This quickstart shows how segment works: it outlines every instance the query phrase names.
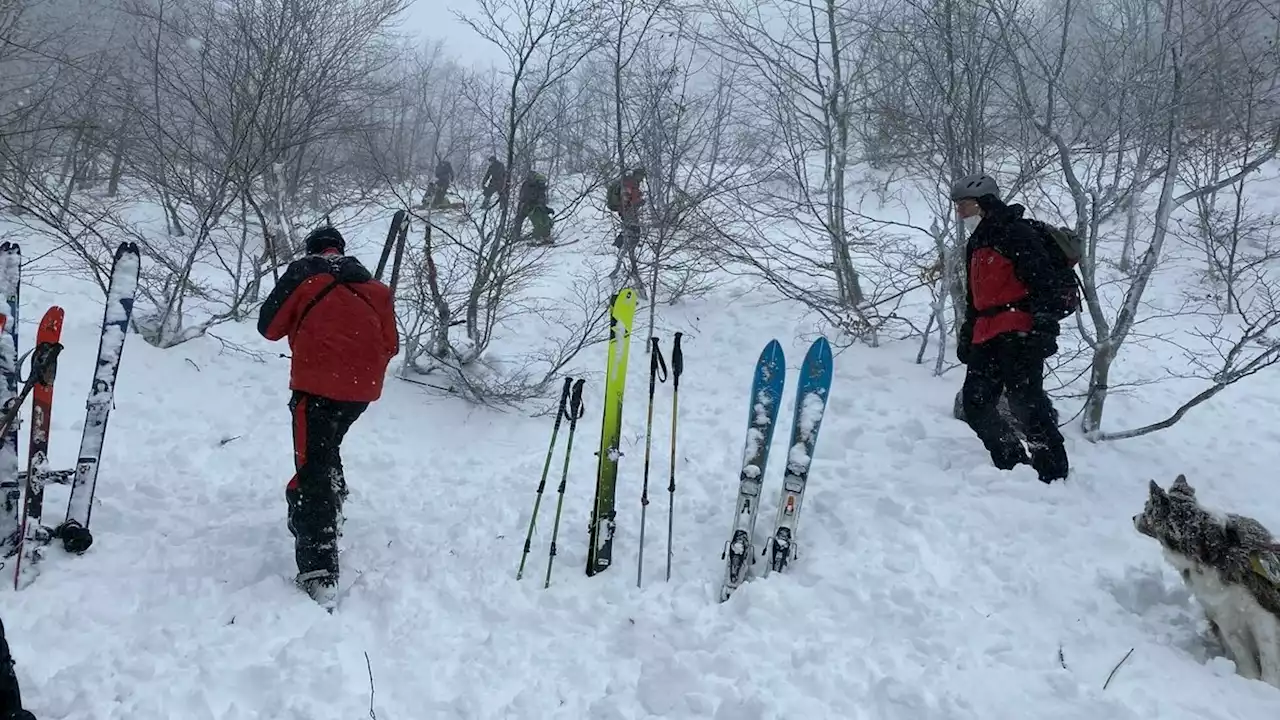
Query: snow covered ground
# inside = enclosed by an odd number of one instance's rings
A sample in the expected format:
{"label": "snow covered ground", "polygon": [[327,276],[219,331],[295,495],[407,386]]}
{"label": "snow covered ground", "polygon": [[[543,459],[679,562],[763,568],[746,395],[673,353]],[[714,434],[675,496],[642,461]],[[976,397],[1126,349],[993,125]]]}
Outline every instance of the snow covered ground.
{"label": "snow covered ground", "polygon": [[[814,335],[797,308],[765,295],[724,292],[657,311],[664,352],[675,330],[686,332],[680,411],[673,577],[663,582],[670,387],[660,385],[656,410],[644,588],[635,588],[647,365],[643,321],[631,346],[614,568],[592,579],[582,573],[599,423],[603,344],[588,349],[587,417],[579,425],[552,586],[542,590],[556,482],[550,483],[525,580],[514,579],[552,421],[474,408],[397,380],[347,436],[345,459],[350,489],[342,561],[349,590],[332,616],[294,589],[291,539],[284,525],[283,485],[292,472],[287,403],[288,362],[248,324],[218,327],[213,334],[263,354],[253,359],[209,336],[162,352],[131,336],[126,347],[93,516],[96,545],[81,558],[52,549],[35,584],[17,594],[0,582],[0,605],[29,707],[43,720],[262,718],[320,720],[370,717],[371,701],[378,720],[612,718],[981,720],[1257,720],[1276,717],[1280,690],[1240,678],[1205,645],[1202,615],[1153,541],[1137,535],[1130,520],[1145,501],[1147,482],[1186,473],[1205,503],[1250,514],[1280,531],[1280,487],[1275,483],[1280,386],[1271,372],[1218,396],[1168,431],[1116,444],[1095,446],[1068,432],[1075,475],[1069,484],[1043,487],[1030,469],[996,472],[968,428],[949,417],[960,371],[938,378],[913,363],[915,343],[840,351],[800,527],[800,557],[788,573],[748,582],[725,604],[716,604],[744,437],[752,363],[769,338],[781,339],[790,370],[757,539],[762,541],[777,501],[798,363]],[[21,331],[27,347],[42,309],[55,301],[67,309],[50,453],[57,468],[74,464],[101,310],[100,294],[89,285],[38,272],[57,255],[27,268]],[[1107,418],[1126,426],[1157,419],[1177,405],[1184,388],[1171,385],[1111,399]],[[372,265],[382,229],[370,226],[359,254]],[[46,516],[54,520],[66,504],[61,487],[47,493]],[[1106,689],[1108,674],[1133,649]]]}

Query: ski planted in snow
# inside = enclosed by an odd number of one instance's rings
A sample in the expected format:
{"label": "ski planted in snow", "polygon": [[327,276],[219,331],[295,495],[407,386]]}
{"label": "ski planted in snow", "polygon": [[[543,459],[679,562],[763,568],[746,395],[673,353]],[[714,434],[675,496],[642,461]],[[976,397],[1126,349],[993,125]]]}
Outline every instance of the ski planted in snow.
{"label": "ski planted in snow", "polygon": [[832,354],[827,339],[820,336],[810,347],[800,368],[792,428],[781,495],[772,536],[767,540],[763,554],[769,558],[764,571],[765,577],[771,570],[782,571],[796,555],[796,535],[801,508],[815,446],[828,398],[833,372]]}
{"label": "ski planted in snow", "polygon": [[90,518],[100,460],[121,357],[132,312],[139,271],[139,248],[134,242],[124,242],[117,248],[108,287],[99,347],[92,384],[86,404],[86,418],[65,521],[55,532],[68,552],[82,553],[91,546],[93,539],[89,529]]}
{"label": "ski planted in snow", "polygon": [[603,400],[603,418],[600,449],[598,455],[597,481],[589,531],[588,558],[585,574],[592,576],[608,568],[612,559],[612,544],[615,528],[615,503],[618,462],[621,456],[619,446],[628,354],[636,305],[636,291],[625,287],[618,292],[612,304],[605,385]]}
{"label": "ski planted in snow", "polygon": [[60,336],[65,313],[61,307],[53,306],[47,310],[37,330],[36,341],[28,383],[32,384],[31,427],[28,444],[28,458],[21,525],[20,552],[15,564],[14,585],[15,590],[25,587],[35,577],[37,563],[43,558],[43,549],[51,538],[51,530],[42,524],[43,494],[49,472],[47,455],[57,357],[61,349]]}
{"label": "ski planted in snow", "polygon": [[406,218],[407,214],[404,209],[399,209],[393,215],[374,276],[375,280],[381,280],[393,248],[397,246],[398,239],[403,235],[402,228],[406,227]]}
{"label": "ski planted in snow", "polygon": [[[16,398],[19,390],[18,363],[18,312],[21,278],[21,250],[18,244],[0,241],[0,294],[6,303],[0,310],[4,315],[3,329],[9,337],[5,350],[7,357],[0,361],[0,391],[6,404]],[[0,434],[0,523],[0,557],[9,557],[18,549],[20,528],[21,487],[18,477],[18,431],[15,423],[6,431]]]}
{"label": "ski planted in snow", "polygon": [[724,579],[719,600],[724,602],[745,580],[749,572],[748,560],[755,562],[753,537],[762,485],[784,385],[786,372],[784,352],[776,339],[769,342],[762,351],[755,367],[749,405],[748,426],[740,474],[739,487],[730,538],[721,556],[727,561]]}

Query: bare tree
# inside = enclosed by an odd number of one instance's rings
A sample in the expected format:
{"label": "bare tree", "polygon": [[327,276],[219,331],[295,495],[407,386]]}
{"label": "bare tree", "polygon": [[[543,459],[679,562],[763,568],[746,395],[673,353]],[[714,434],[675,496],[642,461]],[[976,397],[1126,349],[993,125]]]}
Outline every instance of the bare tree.
{"label": "bare tree", "polygon": [[[127,0],[119,25],[134,43],[115,43],[124,54],[72,65],[96,90],[85,98],[67,136],[61,171],[27,183],[25,195],[42,200],[32,225],[76,251],[84,267],[100,277],[105,233],[136,239],[148,257],[138,291],[150,307],[134,313],[134,324],[147,341],[165,348],[197,336],[219,322],[243,318],[257,298],[261,278],[296,251],[285,199],[297,196],[301,174],[316,170],[304,158],[338,150],[336,141],[353,133],[375,86],[370,79],[384,63],[382,40],[389,21],[403,6],[403,0],[321,2],[313,0],[270,3],[157,0]],[[97,183],[99,157],[112,149],[111,190],[102,198],[83,192]],[[149,200],[158,200],[165,231],[158,232],[146,210]],[[326,194],[318,178],[312,184],[312,205]],[[349,200],[350,182],[325,202]],[[135,185],[128,195],[116,197],[123,183]],[[261,226],[261,241],[248,227],[254,221]]]}
{"label": "bare tree", "polygon": [[[575,354],[604,330],[603,291],[587,272],[574,283],[579,301],[573,311],[550,299],[539,299],[533,292],[549,258],[547,247],[532,246],[521,238],[514,196],[518,178],[533,169],[540,148],[561,118],[555,116],[554,88],[567,80],[587,56],[601,46],[600,20],[595,3],[584,0],[480,0],[476,16],[459,15],[479,36],[500,50],[507,64],[495,77],[468,76],[463,94],[485,129],[496,137],[512,180],[502,190],[502,199],[493,205],[469,204],[453,218],[429,209],[418,217],[429,229],[420,255],[411,257],[414,320],[402,371],[430,372],[440,368],[449,373],[451,390],[475,402],[506,406],[542,393]],[[531,352],[515,354],[500,363],[488,351],[498,333],[516,323],[546,327],[549,344]],[[460,337],[449,332],[454,325],[462,328]]]}
{"label": "bare tree", "polygon": [[873,77],[867,39],[875,24],[861,21],[869,6],[838,0],[799,4],[766,1],[750,8],[716,0],[708,7],[715,24],[703,38],[725,61],[739,65],[744,80],[742,91],[767,114],[766,126],[774,135],[775,155],[755,198],[743,198],[744,236],[737,238],[735,258],[780,291],[818,311],[855,336],[868,335],[873,343],[876,324],[868,315],[876,302],[863,289],[863,280],[853,261],[856,247],[874,247],[873,241],[852,226],[848,203],[849,169],[854,151],[853,125],[859,118]]}
{"label": "bare tree", "polygon": [[[904,183],[917,190],[934,217],[917,221],[915,230],[930,240],[936,257],[924,270],[930,286],[932,314],[925,327],[936,330],[939,342],[934,364],[934,374],[941,374],[947,349],[948,326],[946,308],[950,300],[952,328],[958,328],[965,305],[965,287],[962,226],[955,221],[948,190],[959,178],[982,171],[999,178],[1006,195],[1017,193],[1046,164],[1041,142],[1027,142],[1016,123],[1010,123],[998,86],[1010,75],[1005,51],[1001,48],[990,13],[974,0],[889,0],[866,20],[874,25],[868,53],[883,76],[866,100],[868,121],[855,126],[868,164],[886,175],[876,183],[881,202],[891,199]],[[921,361],[930,338],[928,330],[921,335]]]}
{"label": "bare tree", "polygon": [[[1184,71],[1196,49],[1172,2],[1151,10],[1150,16],[1161,24],[1145,63],[1134,63],[1132,76],[1107,75],[1110,98],[1123,97],[1122,87],[1142,88],[1144,112],[1139,115],[1152,126],[1123,132],[1126,113],[1087,89],[1096,84],[1086,62],[1110,63],[1110,50],[1133,39],[1123,26],[1127,18],[1100,14],[1081,16],[1077,0],[1064,0],[1063,5],[1036,23],[1015,4],[1000,5],[996,12],[1002,38],[1011,54],[1016,81],[1013,91],[1029,122],[1057,152],[1060,182],[1070,198],[1077,232],[1088,242],[1080,268],[1091,328],[1079,327],[1092,353],[1082,425],[1088,437],[1102,439],[1101,424],[1113,363],[1145,310],[1144,295],[1163,256],[1174,211],[1200,197],[1231,185],[1272,159],[1280,147],[1280,123],[1271,128],[1265,148],[1247,160],[1239,161],[1216,181],[1180,192],[1177,186],[1186,159],[1187,85]],[[1160,185],[1151,238],[1126,283],[1113,316],[1101,291],[1102,258],[1099,253],[1100,225],[1117,211],[1131,205],[1136,194],[1154,180]],[[1077,23],[1086,24],[1103,42],[1082,56],[1070,30]],[[1142,157],[1160,158],[1151,176],[1141,175]],[[1067,63],[1069,55],[1081,61],[1075,64]],[[1270,327],[1264,318],[1259,326]]]}
{"label": "bare tree", "polygon": [[703,293],[716,286],[714,273],[720,253],[715,228],[735,222],[738,212],[731,202],[735,194],[753,181],[749,167],[731,158],[745,154],[742,137],[735,133],[738,96],[732,90],[738,69],[705,53],[690,27],[678,17],[663,29],[663,41],[654,40],[632,58],[634,73],[626,98],[629,114],[642,119],[629,143],[641,165],[646,168],[648,228],[633,258],[648,287],[650,336],[658,301],[672,302],[687,295]]}

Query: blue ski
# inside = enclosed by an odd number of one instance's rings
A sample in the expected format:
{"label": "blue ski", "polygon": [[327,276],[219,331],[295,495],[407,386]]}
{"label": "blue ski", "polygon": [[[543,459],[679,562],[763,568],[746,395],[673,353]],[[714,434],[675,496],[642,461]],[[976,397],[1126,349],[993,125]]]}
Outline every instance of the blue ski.
{"label": "blue ski", "polygon": [[722,558],[727,560],[725,575],[720,595],[720,602],[727,600],[731,593],[745,581],[749,569],[747,561],[755,562],[753,536],[761,489],[783,389],[786,371],[784,354],[778,340],[771,340],[762,351],[755,368],[749,408],[747,435],[740,474],[740,482],[730,540],[726,544]]}
{"label": "blue ski", "polygon": [[769,556],[764,575],[771,570],[782,571],[796,555],[796,535],[798,520],[815,445],[826,406],[833,373],[833,362],[829,342],[820,336],[810,347],[801,365],[797,389],[792,432],[787,452],[787,462],[773,534],[766,543],[763,554]]}

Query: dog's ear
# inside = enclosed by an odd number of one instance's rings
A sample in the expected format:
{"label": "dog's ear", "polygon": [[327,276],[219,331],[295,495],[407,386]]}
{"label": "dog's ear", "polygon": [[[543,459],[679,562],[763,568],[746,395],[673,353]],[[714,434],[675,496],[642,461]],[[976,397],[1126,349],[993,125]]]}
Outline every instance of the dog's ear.
{"label": "dog's ear", "polygon": [[1154,480],[1149,480],[1149,494],[1152,499],[1162,501],[1167,499],[1167,496],[1165,492]]}
{"label": "dog's ear", "polygon": [[1184,474],[1179,474],[1170,488],[1170,493],[1182,495],[1188,497],[1195,497],[1195,490],[1189,484]]}

